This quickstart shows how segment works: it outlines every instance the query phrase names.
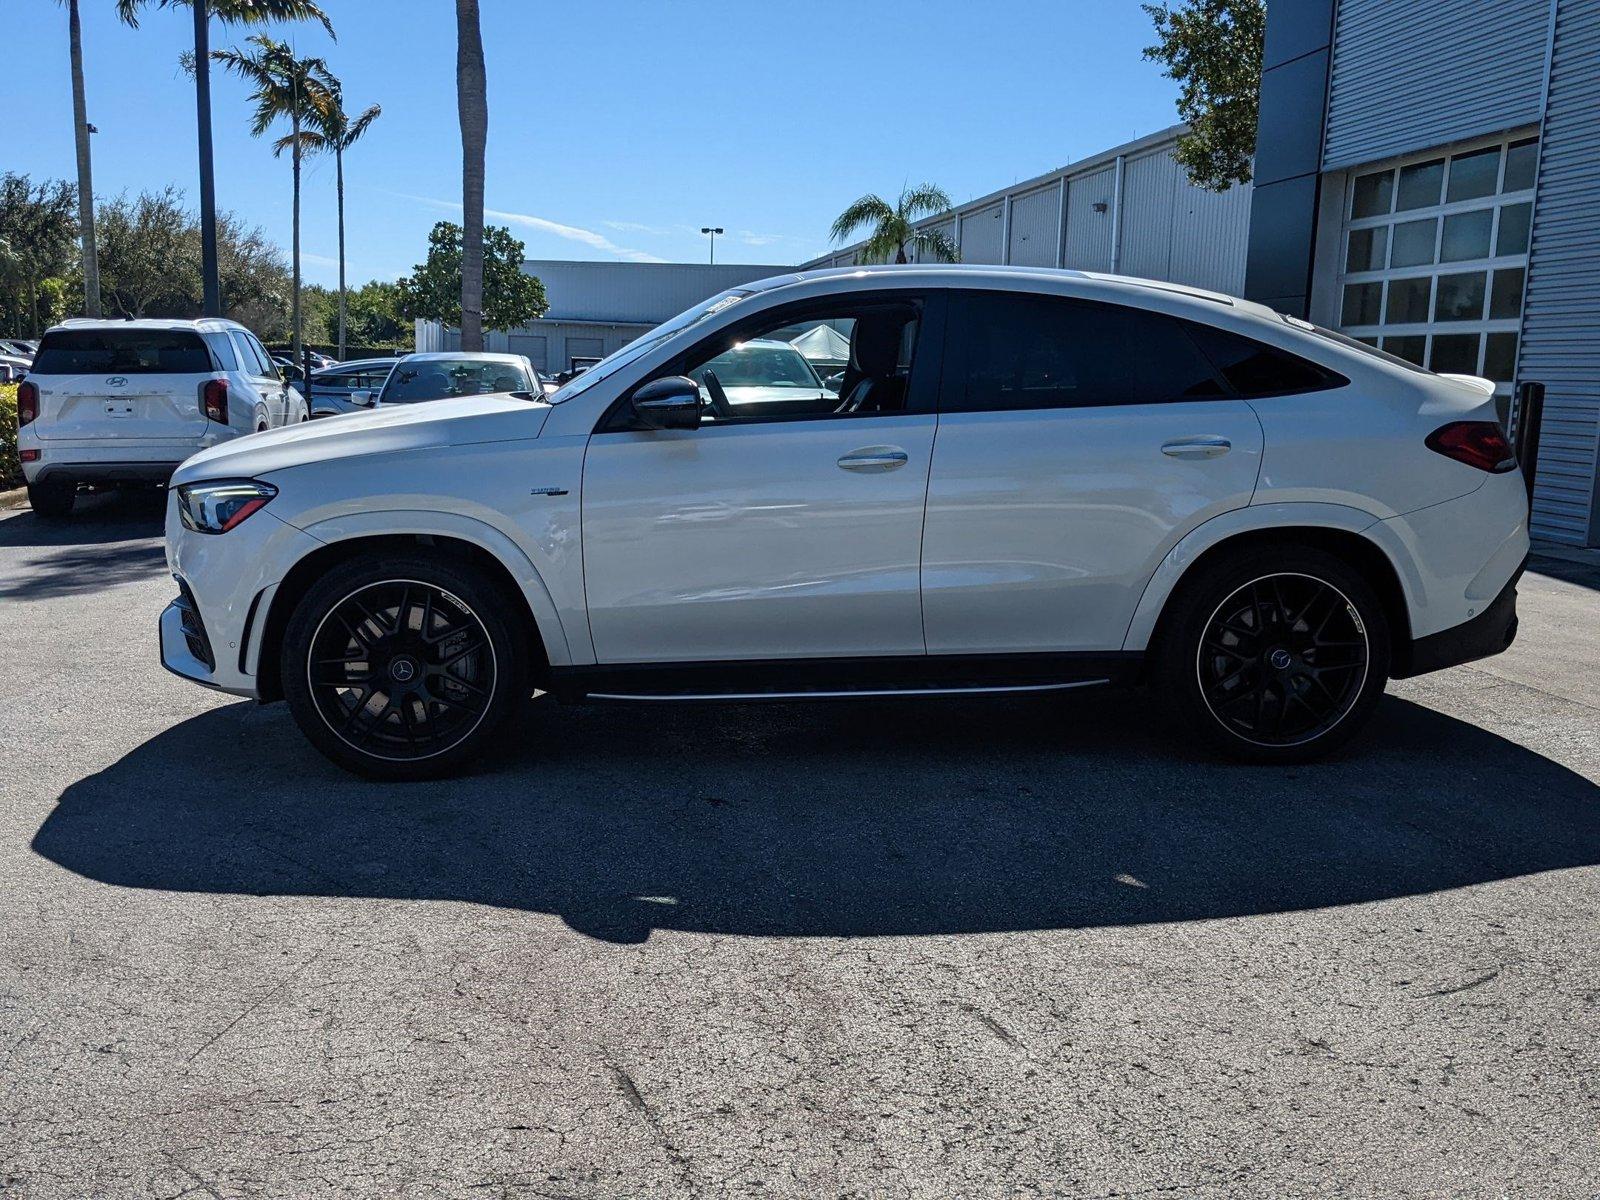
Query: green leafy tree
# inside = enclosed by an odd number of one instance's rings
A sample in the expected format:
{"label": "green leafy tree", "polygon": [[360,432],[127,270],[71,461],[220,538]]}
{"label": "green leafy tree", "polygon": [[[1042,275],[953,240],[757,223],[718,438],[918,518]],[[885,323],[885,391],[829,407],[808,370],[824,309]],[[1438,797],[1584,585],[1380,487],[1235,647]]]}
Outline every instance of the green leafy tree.
{"label": "green leafy tree", "polygon": [[1190,128],[1177,141],[1175,156],[1194,185],[1219,192],[1252,179],[1265,22],[1265,0],[1181,0],[1176,4],[1146,4],[1142,6],[1154,22],[1158,43],[1144,50],[1145,58],[1163,63],[1166,75],[1181,84],[1177,112]]}
{"label": "green leafy tree", "polygon": [[[338,249],[337,345],[339,358],[345,358],[347,314],[344,165],[344,151],[358,141],[381,114],[381,106],[374,104],[352,119],[344,110],[341,84],[334,80],[330,105],[314,114],[313,128],[299,134],[302,150],[306,153],[333,153],[336,166]],[[275,151],[281,153],[293,135],[288,135],[275,145]]]}
{"label": "green leafy tree", "polygon": [[263,136],[276,121],[287,118],[292,129],[289,137],[276,143],[274,153],[290,150],[293,176],[291,321],[294,360],[299,361],[303,337],[301,306],[301,178],[304,149],[301,136],[305,125],[324,122],[334,103],[337,84],[323,60],[316,57],[297,58],[289,46],[262,33],[247,39],[254,50],[216,50],[211,57],[255,86],[250,98],[255,105],[251,126],[252,136]]}
{"label": "green leafy tree", "polygon": [[[504,227],[488,227],[484,230],[482,320],[484,329],[509,330],[541,316],[549,309],[542,281],[521,271],[525,246]],[[431,319],[459,328],[462,316],[462,227],[450,222],[438,222],[430,233],[427,261],[415,267],[412,274],[396,282],[401,296],[400,313],[406,319]]]}
{"label": "green leafy tree", "polygon": [[859,255],[862,263],[908,263],[908,251],[915,250],[921,259],[951,262],[959,261],[959,252],[953,241],[940,230],[915,228],[916,220],[947,211],[952,203],[944,190],[925,182],[917,187],[904,189],[894,205],[876,194],[869,194],[852,203],[834,222],[830,232],[836,242],[845,242],[860,228],[869,227],[871,231]]}
{"label": "green leafy tree", "polygon": [[26,331],[34,336],[60,315],[40,300],[45,281],[72,272],[78,228],[74,215],[74,189],[64,180],[48,180],[34,186],[27,175],[8,173],[0,177],[0,323],[5,332]]}
{"label": "green leafy tree", "polygon": [[356,344],[369,347],[398,346],[410,340],[411,330],[401,310],[403,295],[401,288],[394,282],[374,280],[350,292],[348,299],[350,335]]}
{"label": "green leafy tree", "polygon": [[189,315],[189,309],[200,289],[197,224],[183,206],[181,193],[170,186],[159,192],[145,192],[130,200],[125,194],[101,206],[98,219],[102,295],[108,310],[125,317]]}

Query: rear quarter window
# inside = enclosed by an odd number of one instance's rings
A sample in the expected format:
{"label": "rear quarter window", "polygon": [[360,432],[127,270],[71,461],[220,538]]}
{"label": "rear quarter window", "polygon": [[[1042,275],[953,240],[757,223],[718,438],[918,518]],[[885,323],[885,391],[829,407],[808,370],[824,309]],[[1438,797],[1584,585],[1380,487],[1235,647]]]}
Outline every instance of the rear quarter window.
{"label": "rear quarter window", "polygon": [[197,332],[185,330],[111,329],[53,331],[45,335],[31,370],[33,374],[56,375],[87,374],[205,374],[215,370],[211,353]]}
{"label": "rear quarter window", "polygon": [[1239,397],[1247,399],[1298,394],[1341,387],[1350,382],[1344,376],[1294,354],[1245,337],[1195,322],[1184,322],[1187,330]]}

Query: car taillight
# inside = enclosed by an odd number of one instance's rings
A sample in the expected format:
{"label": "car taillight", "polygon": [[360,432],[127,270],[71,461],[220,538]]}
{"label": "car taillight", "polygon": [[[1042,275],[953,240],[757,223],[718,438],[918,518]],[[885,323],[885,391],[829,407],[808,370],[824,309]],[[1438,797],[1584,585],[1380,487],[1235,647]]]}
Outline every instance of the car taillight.
{"label": "car taillight", "polygon": [[1487,421],[1460,421],[1442,426],[1427,437],[1425,443],[1431,450],[1471,467],[1491,473],[1506,473],[1517,467],[1516,458],[1499,424]]}
{"label": "car taillight", "polygon": [[25,380],[18,385],[17,401],[18,427],[26,426],[38,417],[40,394],[37,385],[29,381]]}
{"label": "car taillight", "polygon": [[203,384],[201,398],[201,408],[207,419],[222,424],[228,424],[228,382],[222,379],[209,379]]}

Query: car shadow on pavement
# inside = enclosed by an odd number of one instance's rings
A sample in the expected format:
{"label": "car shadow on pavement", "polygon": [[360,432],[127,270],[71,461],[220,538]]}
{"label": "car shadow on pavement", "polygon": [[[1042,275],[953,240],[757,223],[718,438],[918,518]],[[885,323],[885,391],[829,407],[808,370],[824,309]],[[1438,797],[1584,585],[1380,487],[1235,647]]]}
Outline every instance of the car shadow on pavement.
{"label": "car shadow on pavement", "polygon": [[181,723],[65,791],[32,842],[37,853],[86,877],[119,886],[213,893],[446,899],[558,914],[574,929],[611,942],[638,942],[657,929],[768,936],[866,936],[1090,927],[1242,916],[1380,900],[1600,862],[1600,788],[1567,768],[1482,729],[1392,696],[1383,701],[1370,734],[1342,758],[1312,767],[1250,769],[1175,752],[1138,695],[1060,700],[632,707],[530,702],[498,757],[469,778],[405,785],[364,783],[326,764],[302,739],[282,706],[228,705]]}
{"label": "car shadow on pavement", "polygon": [[163,537],[165,493],[153,489],[133,492],[81,496],[71,517],[46,521],[27,510],[0,520],[0,548],[37,548],[40,552],[26,559],[0,581],[0,600],[35,600],[95,592],[111,585],[157,577],[166,572]]}

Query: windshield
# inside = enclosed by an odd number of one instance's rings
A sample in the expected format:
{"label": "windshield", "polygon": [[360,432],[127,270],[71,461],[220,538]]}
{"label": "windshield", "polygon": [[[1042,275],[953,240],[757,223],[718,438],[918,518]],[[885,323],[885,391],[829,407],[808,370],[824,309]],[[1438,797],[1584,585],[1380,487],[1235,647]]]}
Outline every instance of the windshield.
{"label": "windshield", "polygon": [[526,370],[520,363],[504,360],[488,360],[463,357],[459,358],[433,358],[415,361],[401,361],[391,372],[379,398],[380,404],[407,404],[457,397],[532,390],[532,383]]}
{"label": "windshield", "polygon": [[821,389],[821,382],[804,357],[790,346],[768,345],[751,342],[738,345],[709,361],[694,373],[694,379],[703,386],[707,372],[714,373],[723,387],[759,387]]}
{"label": "windshield", "polygon": [[730,289],[706,301],[702,305],[689,309],[637,338],[576,377],[546,398],[551,404],[559,404],[578,395],[600,381],[609,377],[622,367],[636,360],[667,339],[754,294],[751,289]]}

